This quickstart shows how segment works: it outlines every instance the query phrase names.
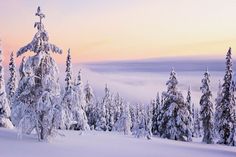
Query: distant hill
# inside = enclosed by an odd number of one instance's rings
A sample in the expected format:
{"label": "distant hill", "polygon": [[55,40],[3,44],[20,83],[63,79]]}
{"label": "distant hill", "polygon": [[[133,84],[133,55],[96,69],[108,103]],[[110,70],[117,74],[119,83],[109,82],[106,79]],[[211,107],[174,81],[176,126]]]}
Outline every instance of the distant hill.
{"label": "distant hill", "polygon": [[176,71],[203,71],[207,68],[211,71],[224,71],[225,66],[225,62],[224,57],[222,60],[218,59],[204,59],[182,58],[184,59],[178,58],[166,58],[162,59],[147,59],[141,60],[119,61],[100,62],[94,63],[86,63],[85,66],[94,71],[101,72],[154,72],[163,72],[170,71],[173,66]]}

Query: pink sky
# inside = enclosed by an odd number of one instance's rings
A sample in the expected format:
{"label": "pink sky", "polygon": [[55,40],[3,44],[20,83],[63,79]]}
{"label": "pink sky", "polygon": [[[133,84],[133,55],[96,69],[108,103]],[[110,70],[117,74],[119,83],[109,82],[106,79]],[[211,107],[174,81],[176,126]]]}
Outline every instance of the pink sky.
{"label": "pink sky", "polygon": [[0,0],[0,37],[6,60],[11,51],[15,52],[22,46],[30,42],[36,31],[33,27],[34,22],[38,20],[34,15],[38,4],[46,15],[44,22],[50,38],[50,42],[60,46],[64,51],[63,56],[55,56],[57,61],[62,63],[64,62],[67,49],[71,48],[74,63],[82,62],[93,61],[115,60],[168,57],[179,56],[224,56],[229,46],[231,46],[233,50],[236,49],[236,0],[181,0],[177,1],[169,0],[121,0],[117,1],[105,0],[90,0],[86,1],[82,0],[49,0],[51,1],[43,0],[34,1],[24,0],[7,0],[9,1]]}

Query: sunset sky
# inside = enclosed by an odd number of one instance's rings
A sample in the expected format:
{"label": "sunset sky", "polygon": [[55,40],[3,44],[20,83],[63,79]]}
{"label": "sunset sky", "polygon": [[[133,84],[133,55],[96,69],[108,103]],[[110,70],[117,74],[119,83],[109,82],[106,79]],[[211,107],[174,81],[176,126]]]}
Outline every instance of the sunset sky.
{"label": "sunset sky", "polygon": [[1,45],[7,59],[11,51],[16,52],[20,47],[25,45],[31,41],[36,31],[33,27],[35,21],[39,18],[34,15],[39,4],[46,15],[44,21],[45,27],[49,34],[50,42],[56,44],[64,50],[64,54],[61,56],[55,55],[58,62],[64,62],[67,49],[70,48],[73,56],[73,60],[75,63],[92,61],[123,60],[149,58],[177,57],[188,56],[192,57],[199,56],[207,57],[211,56],[215,57],[224,56],[229,46],[232,47],[233,53],[236,52],[236,0],[136,0],[39,0],[0,0],[0,31]]}

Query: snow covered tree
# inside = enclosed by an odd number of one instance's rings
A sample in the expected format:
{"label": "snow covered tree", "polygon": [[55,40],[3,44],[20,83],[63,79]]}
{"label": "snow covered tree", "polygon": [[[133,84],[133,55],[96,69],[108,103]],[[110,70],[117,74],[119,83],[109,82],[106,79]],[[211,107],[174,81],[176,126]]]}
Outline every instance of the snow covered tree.
{"label": "snow covered tree", "polygon": [[194,123],[195,117],[195,106],[193,102],[192,105],[192,109],[190,110],[192,110],[191,114],[192,112],[192,118],[193,121],[192,125]]}
{"label": "snow covered tree", "polygon": [[84,106],[86,106],[85,111],[88,119],[88,123],[91,129],[94,129],[96,126],[96,109],[95,98],[92,87],[90,85],[88,81],[87,82],[84,88],[85,98],[86,105]]}
{"label": "snow covered tree", "polygon": [[176,76],[176,74],[174,70],[172,70],[170,74],[170,77],[166,84],[167,86],[167,92],[163,92],[163,104],[161,112],[159,117],[158,118],[160,121],[159,129],[161,137],[170,139],[183,141],[187,141],[190,139],[191,133],[189,126],[189,119],[188,121],[189,112],[185,103],[184,100],[182,93],[178,91],[177,87],[178,83]]}
{"label": "snow covered tree", "polygon": [[66,90],[63,96],[61,103],[61,121],[60,128],[63,129],[71,129],[72,126],[77,124],[77,123],[74,119],[74,112],[75,112],[77,108],[76,109],[78,102],[77,97],[75,91],[71,88],[67,90]]}
{"label": "snow covered tree", "polygon": [[10,102],[10,107],[11,105],[11,104],[14,98],[15,92],[17,87],[17,83],[16,68],[14,56],[14,53],[12,52],[10,56],[9,69],[10,74],[9,79],[7,84],[7,88],[8,98]]}
{"label": "snow covered tree", "polygon": [[202,92],[202,95],[200,101],[200,107],[201,107],[200,111],[200,115],[202,123],[203,131],[203,142],[209,144],[214,143],[213,138],[214,134],[213,129],[213,105],[211,101],[212,94],[210,90],[210,75],[207,69],[205,73],[204,72],[204,77],[201,82],[202,82],[202,86],[200,88]]}
{"label": "snow covered tree", "polygon": [[131,127],[131,119],[130,110],[129,105],[130,107],[129,103],[126,103],[124,109],[123,108],[123,113],[121,117],[123,117],[124,125],[124,134],[127,135],[131,134],[131,129],[130,131]]}
{"label": "snow covered tree", "polygon": [[150,106],[138,105],[136,109],[136,117],[133,129],[132,130],[132,134],[136,137],[138,138],[145,137],[148,139],[151,139],[152,134],[151,132],[152,126],[151,121],[152,123],[151,111]]}
{"label": "snow covered tree", "polygon": [[223,144],[233,146],[235,145],[234,135],[235,129],[234,112],[235,104],[233,98],[234,100],[234,94],[232,84],[232,65],[231,48],[229,48],[229,49],[226,56],[226,66],[224,80],[222,87],[222,97],[221,102],[217,108],[218,124],[217,128],[219,131],[220,140],[218,142],[219,144]]}
{"label": "snow covered tree", "polygon": [[102,100],[103,105],[105,106],[106,112],[106,125],[108,130],[111,131],[113,128],[115,122],[114,121],[114,109],[112,97],[112,94],[111,94],[109,89],[107,85],[105,87],[105,95]]}
{"label": "snow covered tree", "polygon": [[79,70],[77,80],[74,89],[75,90],[76,102],[77,102],[74,110],[73,113],[74,120],[76,121],[76,125],[74,127],[75,130],[90,130],[90,128],[88,124],[88,121],[85,110],[85,106],[86,104],[84,91],[81,74],[81,70],[80,72]]}
{"label": "snow covered tree", "polygon": [[65,90],[61,103],[61,108],[62,106],[61,113],[61,118],[62,118],[60,126],[61,129],[70,129],[73,124],[77,124],[76,123],[74,120],[73,111],[74,111],[76,106],[74,105],[76,104],[78,100],[76,100],[75,92],[72,88],[72,68],[71,61],[70,50],[69,48],[66,63],[66,77],[65,79],[66,83]]}
{"label": "snow covered tree", "polygon": [[221,110],[220,112],[220,108],[222,100],[222,85],[220,79],[219,82],[217,94],[217,96],[215,100],[215,106],[214,121],[214,128],[215,136],[218,137],[219,137],[219,127],[218,129],[219,124],[218,123],[220,120],[219,121],[220,117],[219,117]]}
{"label": "snow covered tree", "polygon": [[137,105],[131,105],[130,108],[131,122],[131,132],[135,131],[134,130],[134,127],[136,122],[137,114],[136,116],[137,112]]}
{"label": "snow covered tree", "polygon": [[202,133],[201,129],[202,130],[200,119],[199,110],[200,109],[196,108],[194,114],[195,114],[194,118],[195,116],[194,121],[194,126],[193,137],[199,138],[200,136],[201,138],[201,131]]}
{"label": "snow covered tree", "polygon": [[66,80],[66,85],[65,89],[66,91],[72,88],[72,66],[71,59],[70,48],[68,51],[66,63],[66,69],[65,73],[66,71],[66,75],[65,82]]}
{"label": "snow covered tree", "polygon": [[152,114],[152,133],[153,135],[157,135],[159,134],[158,125],[159,124],[158,121],[158,116],[160,113],[160,100],[159,93],[157,93],[156,99],[151,102],[152,106],[152,111],[153,109]]}
{"label": "snow covered tree", "polygon": [[186,104],[188,106],[186,106],[188,110],[189,113],[188,118],[188,122],[189,120],[188,124],[188,126],[189,124],[188,129],[189,127],[191,132],[188,134],[192,134],[190,135],[189,136],[190,139],[187,141],[192,141],[191,136],[192,138],[193,128],[193,118],[192,107],[191,109],[192,105],[191,102],[192,104],[191,95],[191,90],[189,86],[187,93]]}
{"label": "snow covered tree", "polygon": [[116,131],[123,131],[125,135],[127,135],[131,134],[131,119],[129,103],[124,103],[126,104],[122,105],[122,110],[121,115],[114,125],[116,129]]}
{"label": "snow covered tree", "polygon": [[113,100],[114,112],[114,122],[116,123],[117,120],[120,119],[123,107],[123,104],[124,102],[122,97],[120,97],[119,93],[117,93]]}
{"label": "snow covered tree", "polygon": [[39,140],[47,140],[55,134],[56,130],[59,126],[60,122],[60,105],[59,101],[60,93],[60,87],[58,81],[59,80],[58,73],[58,69],[54,59],[50,56],[50,52],[61,54],[62,50],[56,46],[48,42],[49,38],[47,33],[41,20],[46,17],[41,11],[39,6],[35,15],[40,17],[40,22],[36,22],[34,26],[36,27],[38,31],[35,35],[33,39],[30,43],[23,47],[17,52],[17,57],[28,51],[36,53],[34,56],[30,57],[22,62],[20,69],[20,76],[21,76],[17,90],[16,90],[14,102],[12,106],[12,116],[11,118],[15,126],[17,126],[20,134],[22,133],[26,133],[30,134],[35,128]]}
{"label": "snow covered tree", "polygon": [[0,48],[0,127],[9,128],[13,128],[12,121],[11,123],[10,118],[11,112],[9,104],[5,90],[5,86],[3,73],[4,73],[2,62],[3,62],[2,57],[2,51]]}
{"label": "snow covered tree", "polygon": [[102,102],[97,102],[97,116],[96,127],[95,129],[99,131],[107,131],[108,129],[106,121],[106,107],[104,103]]}

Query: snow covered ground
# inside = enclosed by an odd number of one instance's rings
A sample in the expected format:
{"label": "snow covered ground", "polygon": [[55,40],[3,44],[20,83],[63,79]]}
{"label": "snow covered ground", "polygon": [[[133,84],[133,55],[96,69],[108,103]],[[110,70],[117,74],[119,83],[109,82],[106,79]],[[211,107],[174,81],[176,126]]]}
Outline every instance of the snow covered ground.
{"label": "snow covered ground", "polygon": [[236,148],[234,147],[225,146],[214,144],[216,145],[210,145],[199,143],[200,139],[194,139],[194,142],[191,143],[174,141],[170,140],[157,138],[153,137],[151,140],[134,138],[133,136],[125,136],[120,133],[112,132],[100,132],[94,131],[84,132],[81,136],[81,132],[73,131],[61,131],[65,136],[59,136],[54,139],[50,143],[44,142],[38,142],[36,137],[33,135],[28,136],[24,136],[23,139],[17,139],[17,135],[16,130],[11,130],[0,128],[0,157],[69,157],[136,157],[236,157]]}

